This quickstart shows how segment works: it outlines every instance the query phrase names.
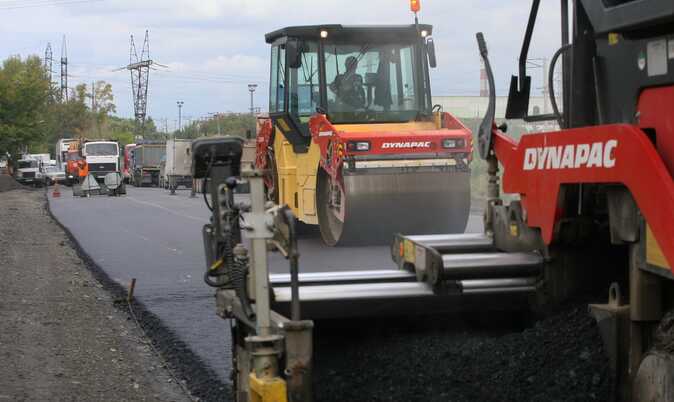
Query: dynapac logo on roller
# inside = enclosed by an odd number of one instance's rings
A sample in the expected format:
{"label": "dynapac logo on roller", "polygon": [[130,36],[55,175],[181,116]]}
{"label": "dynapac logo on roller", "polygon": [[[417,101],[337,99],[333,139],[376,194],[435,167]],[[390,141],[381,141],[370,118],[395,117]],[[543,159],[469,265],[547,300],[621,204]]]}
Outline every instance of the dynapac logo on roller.
{"label": "dynapac logo on roller", "polygon": [[566,169],[590,168],[594,167],[603,168],[611,168],[615,166],[615,157],[613,151],[618,145],[618,140],[610,140],[606,142],[597,142],[590,144],[577,144],[561,146],[554,146],[530,148],[525,149],[523,170]]}
{"label": "dynapac logo on roller", "polygon": [[400,148],[431,148],[431,141],[426,142],[393,142],[383,143],[382,146],[383,149]]}

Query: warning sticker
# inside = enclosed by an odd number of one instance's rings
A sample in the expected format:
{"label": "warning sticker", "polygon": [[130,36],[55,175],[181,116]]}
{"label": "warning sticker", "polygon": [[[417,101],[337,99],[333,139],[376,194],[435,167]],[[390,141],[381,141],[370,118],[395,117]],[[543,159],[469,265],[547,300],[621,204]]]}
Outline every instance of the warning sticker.
{"label": "warning sticker", "polygon": [[647,68],[648,76],[664,75],[667,74],[668,69],[667,54],[667,40],[664,39],[652,41],[647,43]]}

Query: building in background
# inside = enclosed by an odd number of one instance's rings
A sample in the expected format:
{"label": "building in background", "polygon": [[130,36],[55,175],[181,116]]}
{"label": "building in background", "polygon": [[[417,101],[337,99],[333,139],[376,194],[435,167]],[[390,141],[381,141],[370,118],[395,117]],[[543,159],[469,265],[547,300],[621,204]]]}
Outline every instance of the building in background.
{"label": "building in background", "polygon": [[[484,96],[433,96],[433,105],[438,104],[442,106],[443,110],[451,113],[460,119],[477,118],[483,118],[488,105],[488,97]],[[537,115],[551,112],[550,101],[541,96],[531,96],[529,104],[529,115]],[[496,96],[496,118],[501,119],[505,118],[505,114],[507,101],[507,96]]]}

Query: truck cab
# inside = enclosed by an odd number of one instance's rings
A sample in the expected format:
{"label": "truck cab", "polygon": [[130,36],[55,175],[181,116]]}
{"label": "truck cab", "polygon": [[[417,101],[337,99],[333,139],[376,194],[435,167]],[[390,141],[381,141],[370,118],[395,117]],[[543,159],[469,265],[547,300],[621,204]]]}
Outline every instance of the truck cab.
{"label": "truck cab", "polygon": [[17,162],[17,167],[15,173],[15,178],[19,183],[27,185],[40,186],[44,184],[44,175],[40,169],[41,161],[30,157],[24,157]]}
{"label": "truck cab", "polygon": [[119,146],[117,142],[111,141],[90,141],[83,144],[81,152],[89,167],[89,172],[97,179],[103,179],[107,173],[120,172],[119,163]]}

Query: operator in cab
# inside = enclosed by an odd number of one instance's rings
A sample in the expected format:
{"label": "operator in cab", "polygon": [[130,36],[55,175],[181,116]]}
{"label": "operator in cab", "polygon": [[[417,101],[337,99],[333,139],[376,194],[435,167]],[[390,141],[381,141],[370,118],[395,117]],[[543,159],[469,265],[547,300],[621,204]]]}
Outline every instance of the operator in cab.
{"label": "operator in cab", "polygon": [[346,108],[355,110],[364,108],[366,101],[366,95],[362,76],[356,73],[358,65],[358,59],[353,56],[349,56],[345,62],[345,67],[346,71],[342,74],[338,74],[328,88],[337,96],[337,100]]}

